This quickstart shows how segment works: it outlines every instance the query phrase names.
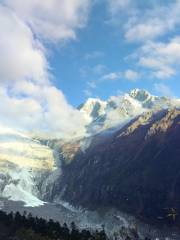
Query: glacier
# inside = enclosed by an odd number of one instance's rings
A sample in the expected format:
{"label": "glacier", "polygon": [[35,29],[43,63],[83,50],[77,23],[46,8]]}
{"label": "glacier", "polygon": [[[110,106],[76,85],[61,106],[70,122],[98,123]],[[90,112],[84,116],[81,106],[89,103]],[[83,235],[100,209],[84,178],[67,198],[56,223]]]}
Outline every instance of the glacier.
{"label": "glacier", "polygon": [[35,207],[45,203],[38,198],[38,189],[36,180],[39,173],[43,173],[50,172],[55,170],[55,165],[53,153],[53,150],[47,146],[43,145],[38,141],[33,139],[29,136],[15,130],[7,128],[1,126],[0,131],[0,197],[15,201],[21,201],[25,203],[25,206],[30,206]]}

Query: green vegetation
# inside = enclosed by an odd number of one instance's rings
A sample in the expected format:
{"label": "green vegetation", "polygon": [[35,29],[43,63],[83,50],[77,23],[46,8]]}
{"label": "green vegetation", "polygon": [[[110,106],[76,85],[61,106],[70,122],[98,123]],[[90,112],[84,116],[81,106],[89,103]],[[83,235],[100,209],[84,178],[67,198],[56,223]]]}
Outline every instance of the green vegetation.
{"label": "green vegetation", "polygon": [[25,211],[22,216],[19,212],[13,213],[12,212],[8,214],[0,210],[0,239],[13,240],[87,240],[85,239],[94,240],[106,240],[107,238],[104,230],[98,231],[92,234],[89,230],[78,230],[74,222],[72,222],[69,229],[66,223],[62,225],[58,222],[56,222],[51,219],[47,221],[47,220],[38,217],[34,217],[30,214],[27,215]]}
{"label": "green vegetation", "polygon": [[[38,217],[34,217],[30,214],[25,213],[22,215],[18,212],[14,213],[6,213],[0,210],[0,239],[7,240],[108,240],[112,239],[117,240],[117,239],[128,240],[140,240],[140,239],[136,230],[132,229],[128,232],[126,228],[122,227],[118,233],[114,233],[112,237],[107,237],[106,232],[105,234],[104,226],[102,226],[102,230],[98,231],[90,232],[89,230],[85,229],[82,230],[78,229],[74,222],[72,222],[69,228],[65,222],[62,226],[59,222],[56,222],[51,219],[47,221],[47,220]],[[145,240],[150,240],[149,238],[145,238]]]}

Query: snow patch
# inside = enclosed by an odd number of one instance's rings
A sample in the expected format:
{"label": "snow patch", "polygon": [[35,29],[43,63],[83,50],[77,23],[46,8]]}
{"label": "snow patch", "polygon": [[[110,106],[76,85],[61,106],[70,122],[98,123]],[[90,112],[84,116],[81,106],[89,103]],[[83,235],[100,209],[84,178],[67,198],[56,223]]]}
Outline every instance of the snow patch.
{"label": "snow patch", "polygon": [[21,201],[25,203],[25,206],[29,206],[33,207],[43,205],[44,203],[35,196],[37,192],[34,176],[35,174],[30,170],[25,168],[20,169],[18,166],[10,165],[9,164],[9,169],[7,169],[1,174],[0,179],[1,197],[6,198],[13,201]]}
{"label": "snow patch", "polygon": [[26,191],[19,185],[17,185],[17,186],[11,183],[12,184],[6,185],[2,195],[10,200],[15,201],[22,201],[24,202],[26,207],[35,207],[39,206],[44,205],[44,202],[40,200],[36,197],[31,194],[31,193]]}

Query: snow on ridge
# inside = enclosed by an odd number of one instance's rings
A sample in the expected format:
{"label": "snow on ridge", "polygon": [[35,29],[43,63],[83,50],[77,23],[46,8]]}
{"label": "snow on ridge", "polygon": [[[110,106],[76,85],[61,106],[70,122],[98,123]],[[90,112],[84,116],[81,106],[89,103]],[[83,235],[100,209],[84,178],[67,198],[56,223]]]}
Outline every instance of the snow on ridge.
{"label": "snow on ridge", "polygon": [[176,106],[180,107],[180,99],[174,99],[176,98],[171,99],[166,97],[160,97],[152,95],[147,91],[143,89],[133,89],[128,93],[118,96],[111,96],[107,101],[103,101],[98,98],[89,98],[79,109],[89,120],[89,124],[87,124],[87,131],[90,136],[105,130],[119,126],[144,112],[151,110],[154,111],[160,109],[172,107],[176,107]]}

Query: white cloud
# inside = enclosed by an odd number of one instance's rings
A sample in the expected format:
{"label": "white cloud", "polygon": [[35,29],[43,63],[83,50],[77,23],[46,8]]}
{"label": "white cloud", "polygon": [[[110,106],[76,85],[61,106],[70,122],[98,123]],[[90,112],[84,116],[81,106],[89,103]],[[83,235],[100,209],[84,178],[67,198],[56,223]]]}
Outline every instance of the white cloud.
{"label": "white cloud", "polygon": [[24,23],[10,10],[4,7],[0,6],[0,31],[1,33],[0,44],[1,59],[0,64],[0,76],[1,82],[20,81],[26,79],[32,79],[35,81],[44,81],[47,77],[47,71],[48,65],[43,51],[41,45],[39,41],[34,39],[31,31],[28,26]]}
{"label": "white cloud", "polygon": [[127,80],[131,81],[135,81],[140,77],[139,73],[133,70],[129,69],[124,72],[124,76]]}
{"label": "white cloud", "polygon": [[137,53],[137,57],[139,60],[139,65],[140,65],[152,71],[152,74],[158,78],[163,79],[168,78],[176,74],[179,68],[180,64],[180,39],[179,37],[175,37],[168,42],[167,43],[157,42],[149,42],[141,47],[140,51]]}
{"label": "white cloud", "polygon": [[8,91],[8,90],[4,88],[0,88],[0,110],[1,114],[0,119],[0,123],[6,126],[18,128],[18,129],[29,130],[29,126],[32,130],[37,125],[35,124],[42,122],[43,118],[42,119],[42,114],[43,114],[41,106],[35,99],[31,98],[24,98],[20,99],[16,97],[9,96]]}
{"label": "white cloud", "polygon": [[90,76],[94,76],[93,75],[97,78],[97,75],[101,75],[106,71],[107,67],[105,65],[101,64],[98,64],[92,67],[86,66],[81,67],[80,72],[81,76],[85,78]]}
{"label": "white cloud", "polygon": [[[38,95],[34,94],[34,96],[29,95],[25,98],[10,97],[7,91],[3,88],[0,89],[0,102],[1,116],[0,120],[1,124],[6,125],[13,128],[17,128],[23,130],[28,130],[36,132],[41,132],[42,135],[51,133],[52,137],[58,136],[61,137],[68,137],[73,134],[77,136],[83,134],[85,130],[83,127],[85,122],[80,112],[76,110],[68,104],[62,92],[53,86],[38,87],[38,85],[36,91]],[[77,127],[79,123],[82,128]]]}
{"label": "white cloud", "polygon": [[172,97],[173,95],[173,94],[170,88],[166,85],[162,83],[158,83],[154,84],[154,87],[157,93],[162,95],[163,96]]}
{"label": "white cloud", "polygon": [[84,93],[86,97],[91,97],[93,95],[91,90],[87,89],[86,90],[85,88]]}
{"label": "white cloud", "polygon": [[95,89],[97,86],[95,81],[89,81],[88,83],[87,81],[87,86],[92,89]]}
{"label": "white cloud", "polygon": [[136,25],[131,27],[127,27],[129,28],[125,34],[125,38],[129,41],[142,41],[152,39],[162,34],[165,30],[165,26],[160,22],[158,20],[152,19],[150,22],[146,23],[139,23]]}
{"label": "white cloud", "polygon": [[142,9],[140,10],[137,8],[129,18],[128,22],[125,26],[125,37],[129,42],[138,41],[145,41],[155,39],[163,35],[168,33],[169,31],[173,31],[180,23],[180,14],[179,16],[180,8],[180,1],[178,0],[176,1],[172,1],[171,4],[161,5],[155,5],[155,7],[147,9],[144,9],[143,16],[142,13]]}
{"label": "white cloud", "polygon": [[88,81],[86,85],[86,88],[83,92],[86,97],[91,97],[93,94],[93,90],[97,88],[97,83],[99,82],[95,81]]}
{"label": "white cloud", "polygon": [[90,0],[48,0],[44,1],[34,0],[28,0],[24,1],[20,0],[4,0],[4,3],[15,11],[18,16],[30,25],[34,32],[39,36],[47,40],[53,41],[57,41],[69,38],[75,38],[76,35],[75,30],[83,27],[87,20],[88,12],[90,5]]}
{"label": "white cloud", "polygon": [[121,29],[127,44],[135,43],[139,45],[133,45],[134,49],[130,57],[135,56],[135,58],[131,58],[135,63],[138,62],[138,65],[142,67],[141,71],[146,72],[148,71],[149,76],[160,79],[165,79],[176,75],[179,71],[179,57],[180,47],[179,40],[180,14],[180,0],[166,1],[166,5],[163,1],[158,0],[146,1],[142,2],[137,0],[131,0],[127,1],[119,0],[109,0],[111,16],[113,20]]}
{"label": "white cloud", "polygon": [[105,53],[104,55],[104,52],[98,51],[94,51],[90,53],[87,53],[85,56],[85,58],[86,60],[95,59],[104,57]]}
{"label": "white cloud", "polygon": [[113,72],[109,73],[101,77],[101,80],[117,80],[118,79],[123,75],[119,72]]}
{"label": "white cloud", "polygon": [[98,64],[92,68],[92,72],[95,74],[99,75],[103,73],[106,69],[106,66],[102,64]]}
{"label": "white cloud", "polygon": [[118,13],[118,12],[126,9],[127,11],[127,7],[128,9],[131,3],[132,5],[132,1],[130,0],[108,0],[110,9],[109,9],[112,15],[114,15]]}
{"label": "white cloud", "polygon": [[[93,90],[96,88],[98,88],[98,85],[107,81],[107,82],[110,81],[110,82],[115,81],[119,79],[124,79],[129,81],[134,82],[139,78],[140,78],[140,74],[137,72],[133,70],[129,69],[125,70],[127,71],[117,72],[110,72],[101,76],[102,77],[98,77],[96,81],[88,81],[86,85],[86,89],[84,91],[85,96],[89,97],[93,95]],[[103,71],[104,73],[104,69],[103,67]],[[99,75],[99,72],[98,73]]]}
{"label": "white cloud", "polygon": [[44,2],[34,0],[28,1],[15,0],[11,1],[3,1],[4,5],[0,4],[0,29],[1,33],[0,44],[1,61],[0,62],[0,124],[27,131],[32,130],[47,134],[51,133],[52,136],[67,137],[84,133],[86,122],[81,114],[69,104],[61,91],[52,85],[49,69],[45,46],[42,40],[54,41],[58,42],[62,40],[71,38],[75,36],[75,30],[81,27],[85,24],[87,15],[85,14],[89,7],[88,1],[71,0],[61,1],[48,0]]}
{"label": "white cloud", "polygon": [[133,70],[129,69],[127,69],[127,70],[123,72],[124,71],[120,72],[112,72],[102,76],[101,79],[101,81],[111,81],[116,80],[121,78],[122,79],[124,78],[130,81],[136,81],[140,76],[141,75],[137,72]]}

